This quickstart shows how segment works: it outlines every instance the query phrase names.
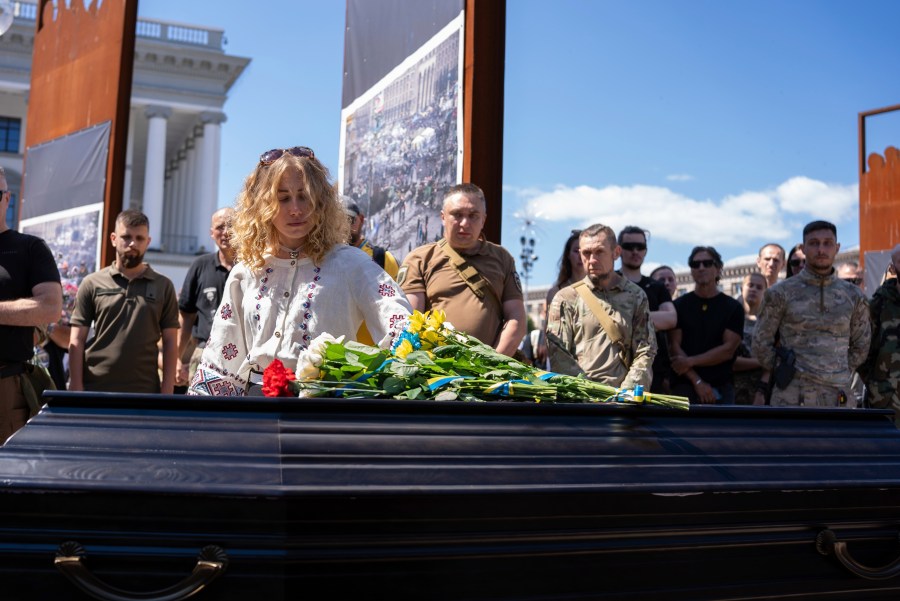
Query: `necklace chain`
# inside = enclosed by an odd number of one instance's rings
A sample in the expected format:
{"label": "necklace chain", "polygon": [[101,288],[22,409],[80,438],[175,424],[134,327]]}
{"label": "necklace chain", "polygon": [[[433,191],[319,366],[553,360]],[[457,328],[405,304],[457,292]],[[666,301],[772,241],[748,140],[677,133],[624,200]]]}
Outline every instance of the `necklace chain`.
{"label": "necklace chain", "polygon": [[292,249],[282,244],[280,244],[281,249],[289,254],[291,259],[297,259],[299,256],[301,248],[302,250],[302,245],[296,248],[297,249]]}

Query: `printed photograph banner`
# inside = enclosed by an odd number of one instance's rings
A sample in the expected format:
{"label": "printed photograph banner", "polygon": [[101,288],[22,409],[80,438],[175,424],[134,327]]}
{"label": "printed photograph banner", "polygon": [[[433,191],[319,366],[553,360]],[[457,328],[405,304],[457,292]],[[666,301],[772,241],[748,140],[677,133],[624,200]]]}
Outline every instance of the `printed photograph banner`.
{"label": "printed photograph banner", "polygon": [[20,231],[42,238],[52,251],[60,273],[66,302],[74,301],[74,293],[84,276],[97,270],[101,254],[102,224],[111,123],[105,122],[27,149],[24,178],[25,186],[21,208]]}
{"label": "printed photograph banner", "polygon": [[100,257],[100,244],[103,210],[103,202],[24,220],[20,224],[20,231],[42,238],[48,245],[54,257],[60,274],[64,298],[64,311],[71,316],[78,287],[85,276],[97,270]]}
{"label": "printed photograph banner", "polygon": [[[457,9],[455,16],[373,85],[347,104],[342,111],[342,122],[338,182],[340,192],[354,200],[366,216],[366,237],[374,244],[385,247],[401,261],[413,248],[441,238],[440,205],[444,191],[462,179],[462,78],[465,22],[462,2],[444,3]],[[348,32],[354,32],[350,7],[348,2]],[[350,65],[344,65],[349,77]],[[345,98],[348,83],[345,76]],[[344,63],[349,61],[347,49]]]}

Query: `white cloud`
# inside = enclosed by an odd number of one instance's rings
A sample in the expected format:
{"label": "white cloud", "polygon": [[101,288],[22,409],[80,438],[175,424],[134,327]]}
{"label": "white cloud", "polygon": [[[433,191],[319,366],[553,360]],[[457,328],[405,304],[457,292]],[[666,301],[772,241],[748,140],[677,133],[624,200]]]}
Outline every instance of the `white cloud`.
{"label": "white cloud", "polygon": [[666,180],[676,182],[685,182],[694,180],[694,176],[687,174],[671,174],[666,176]]}
{"label": "white cloud", "polygon": [[858,201],[857,185],[830,184],[803,177],[795,177],[778,186],[774,190],[746,191],[717,200],[692,198],[660,186],[608,186],[603,188],[559,186],[553,190],[536,194],[530,189],[525,201],[526,211],[551,221],[578,221],[583,226],[598,222],[610,224],[616,229],[628,224],[637,224],[652,231],[655,238],[675,243],[691,243],[702,239],[706,245],[739,246],[761,239],[783,239],[795,232],[788,220],[802,214],[811,219],[826,219],[837,221],[851,212]]}
{"label": "white cloud", "polygon": [[838,221],[849,216],[858,207],[858,185],[845,185],[829,184],[801,176],[790,178],[775,189],[781,206],[784,210],[793,213],[807,214],[814,218]]}

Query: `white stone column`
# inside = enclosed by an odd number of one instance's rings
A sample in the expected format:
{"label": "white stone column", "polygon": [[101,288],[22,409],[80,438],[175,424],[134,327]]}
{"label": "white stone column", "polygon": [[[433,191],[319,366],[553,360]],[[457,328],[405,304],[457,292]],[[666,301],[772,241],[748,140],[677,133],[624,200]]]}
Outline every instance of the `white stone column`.
{"label": "white stone column", "polygon": [[177,169],[175,175],[173,186],[172,221],[171,233],[172,239],[172,247],[171,252],[178,253],[186,252],[181,237],[181,226],[180,222],[181,216],[181,209],[184,203],[184,185],[186,174],[186,153],[182,148],[176,154]]}
{"label": "white stone column", "polygon": [[122,209],[131,208],[133,197],[132,190],[133,168],[134,142],[134,133],[136,117],[136,112],[133,106],[130,110],[128,131],[126,147],[126,160],[122,198]]}
{"label": "white stone column", "polygon": [[196,149],[193,138],[188,138],[185,143],[185,163],[184,180],[182,184],[183,197],[179,210],[179,233],[184,245],[183,252],[195,252],[197,241],[192,239],[194,235],[194,229],[190,223],[191,211],[191,205],[195,202],[194,193],[195,195]]}
{"label": "white stone column", "polygon": [[208,236],[208,226],[205,230],[202,225],[209,222],[209,217],[202,215],[202,209],[201,205],[205,186],[201,178],[203,158],[203,127],[199,124],[194,126],[192,139],[194,147],[192,167],[192,179],[190,185],[191,202],[187,208],[187,214],[185,222],[187,229],[187,233],[194,241],[194,250],[198,252],[202,245],[205,253],[209,251]]}
{"label": "white stone column", "polygon": [[173,218],[173,187],[175,175],[174,161],[170,160],[166,166],[164,184],[164,202],[162,236],[162,244],[160,245],[166,252],[171,252],[172,246],[171,238]]}
{"label": "white stone column", "polygon": [[171,108],[159,106],[148,106],[145,113],[148,119],[148,127],[146,157],[142,206],[144,214],[148,217],[150,224],[151,249],[159,250],[161,242],[165,165],[167,120],[171,113]]}
{"label": "white stone column", "polygon": [[198,183],[198,197],[195,206],[195,229],[199,244],[204,245],[209,252],[215,251],[214,244],[210,238],[209,227],[211,216],[218,208],[219,192],[218,188],[221,147],[221,124],[226,121],[226,117],[223,113],[209,111],[201,113],[200,118],[203,125],[203,132],[200,145]]}
{"label": "white stone column", "polygon": [[183,167],[183,164],[179,156],[180,150],[174,153],[170,165],[171,181],[169,187],[167,203],[167,212],[169,216],[167,224],[167,233],[169,237],[169,252],[177,252],[177,243],[175,237],[177,234],[177,213],[180,200],[180,185]]}

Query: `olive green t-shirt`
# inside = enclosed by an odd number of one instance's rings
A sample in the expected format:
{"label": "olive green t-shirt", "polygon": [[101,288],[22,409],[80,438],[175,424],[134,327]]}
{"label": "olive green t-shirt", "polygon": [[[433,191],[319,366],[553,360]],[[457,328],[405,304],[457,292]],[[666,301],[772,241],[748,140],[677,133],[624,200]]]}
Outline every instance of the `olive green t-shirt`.
{"label": "olive green t-shirt", "polygon": [[85,390],[152,393],[160,393],[160,381],[158,369],[158,342],[164,329],[178,328],[178,309],[173,282],[148,267],[142,275],[130,281],[112,265],[86,277],[79,288],[71,324],[84,327],[94,326],[93,335],[86,341],[83,380]]}

